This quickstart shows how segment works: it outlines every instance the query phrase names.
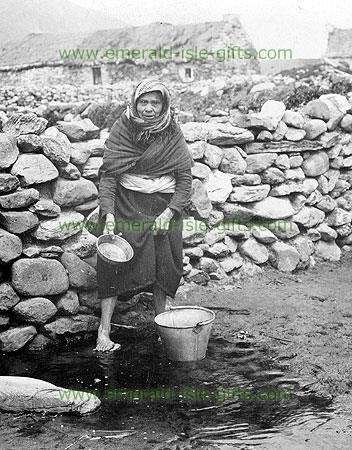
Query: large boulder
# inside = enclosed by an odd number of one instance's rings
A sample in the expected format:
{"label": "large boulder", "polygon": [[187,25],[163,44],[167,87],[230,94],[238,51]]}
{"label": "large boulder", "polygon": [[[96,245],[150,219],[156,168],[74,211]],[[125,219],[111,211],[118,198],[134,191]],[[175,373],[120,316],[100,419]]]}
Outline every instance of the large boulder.
{"label": "large boulder", "polygon": [[297,266],[300,260],[300,256],[297,250],[292,246],[278,241],[273,243],[270,247],[270,254],[269,259],[272,265],[281,271],[286,272],[292,272]]}
{"label": "large boulder", "polygon": [[22,189],[10,194],[0,196],[0,206],[5,209],[15,209],[24,208],[39,200],[39,192],[33,188],[27,189]]}
{"label": "large boulder", "polygon": [[180,125],[181,129],[186,141],[189,142],[202,141],[206,141],[208,136],[208,128],[207,124],[203,123],[195,122],[187,122],[189,123],[182,124]]}
{"label": "large boulder", "polygon": [[45,413],[49,412],[53,414],[70,413],[78,413],[83,414],[90,413],[98,409],[101,403],[99,399],[91,393],[75,391],[73,396],[73,390],[67,390],[44,381],[28,377],[6,376],[0,377],[0,401],[2,410],[22,413],[23,411],[35,413]]}
{"label": "large boulder", "polygon": [[63,241],[72,236],[80,232],[84,227],[84,217],[81,213],[66,211],[68,212],[63,212],[58,216],[52,219],[47,220],[43,220],[39,222],[39,226],[31,233],[33,237],[39,240],[44,241],[52,240]]}
{"label": "large boulder", "polygon": [[19,321],[34,324],[41,324],[45,323],[57,313],[57,309],[55,305],[49,300],[45,298],[41,297],[34,297],[20,302],[15,305],[12,311],[15,316]]}
{"label": "large boulder", "polygon": [[47,120],[43,118],[37,116],[33,113],[24,114],[22,113],[15,113],[8,120],[3,127],[3,131],[7,133],[17,137],[24,134],[41,134],[45,129],[47,124]]}
{"label": "large boulder", "polygon": [[29,211],[2,211],[0,214],[0,222],[2,225],[8,232],[16,234],[21,234],[27,231],[32,229],[37,226],[39,221],[36,215]]}
{"label": "large boulder", "polygon": [[219,165],[221,171],[224,172],[239,175],[241,175],[245,173],[247,165],[240,152],[238,147],[231,147],[225,149],[221,162],[220,167]]}
{"label": "large boulder", "polygon": [[203,159],[205,164],[206,164],[212,169],[218,169],[221,162],[224,154],[224,150],[217,146],[209,144],[206,144],[206,147],[204,153],[204,157]]}
{"label": "large boulder", "polygon": [[252,133],[248,130],[243,128],[236,127],[228,123],[224,124],[218,123],[208,123],[208,135],[207,139],[210,144],[226,146],[230,146],[243,144],[248,143],[254,141],[254,137]]}
{"label": "large boulder", "polygon": [[82,178],[78,180],[70,180],[62,178],[58,178],[53,185],[53,201],[57,204],[62,207],[68,207],[78,205],[97,198],[98,196],[98,191],[96,187],[92,181]]}
{"label": "large boulder", "polygon": [[240,253],[245,256],[251,259],[254,263],[259,264],[263,264],[268,260],[269,254],[266,246],[260,243],[254,238],[250,238],[243,242],[240,246]]}
{"label": "large boulder", "polygon": [[99,128],[93,124],[90,119],[87,118],[79,121],[70,122],[60,121],[57,122],[57,127],[59,131],[66,135],[71,142],[85,141],[99,137]]}
{"label": "large boulder", "polygon": [[96,272],[94,268],[87,263],[80,259],[78,256],[73,253],[65,253],[61,256],[60,260],[62,264],[65,268],[68,274],[70,286],[73,288],[87,290],[95,288],[97,284]]}
{"label": "large boulder", "polygon": [[205,181],[204,184],[208,194],[208,196],[211,202],[216,204],[221,203],[225,203],[232,191],[231,174],[224,173],[219,170],[215,169],[210,174]]}
{"label": "large boulder", "polygon": [[36,258],[32,259],[20,259],[14,262],[11,268],[11,279],[13,288],[19,293],[26,296],[37,297],[60,294],[66,292],[69,286],[69,280],[65,269],[59,261],[43,258]]}
{"label": "large boulder", "polygon": [[67,333],[74,334],[83,332],[84,333],[95,331],[99,328],[100,320],[97,316],[78,314],[73,316],[67,317],[59,317],[55,320],[49,323],[42,325],[40,329],[41,333],[47,336],[52,339],[56,339],[57,337],[61,337]]}
{"label": "large boulder", "polygon": [[268,197],[258,202],[253,202],[247,206],[252,212],[255,216],[266,219],[284,219],[292,216],[295,212],[294,208],[292,204],[288,198],[284,197]]}
{"label": "large boulder", "polygon": [[44,183],[51,180],[57,178],[59,174],[58,171],[52,162],[42,154],[27,153],[25,154],[20,154],[16,162],[11,169],[11,174],[17,176],[20,180],[21,185],[25,187],[30,185]]}
{"label": "large boulder", "polygon": [[[37,329],[32,325],[27,326],[20,326],[12,327],[5,331],[0,333],[0,351],[7,353],[16,351],[20,349],[26,345],[37,333]],[[1,409],[4,409],[2,400],[3,390],[1,387],[1,380],[0,382],[0,399]]]}
{"label": "large boulder", "polygon": [[203,220],[209,219],[209,214],[212,209],[212,205],[211,201],[208,196],[207,190],[201,181],[197,179],[192,180],[192,185],[191,198],[189,204],[189,209],[193,215],[194,214],[196,218]]}
{"label": "large boulder", "polygon": [[[46,157],[56,166],[64,166],[68,164],[70,160],[71,146],[65,135],[63,135],[60,133],[55,137],[48,137],[44,136],[42,137],[43,147],[43,152]],[[60,135],[64,136],[63,139]]]}

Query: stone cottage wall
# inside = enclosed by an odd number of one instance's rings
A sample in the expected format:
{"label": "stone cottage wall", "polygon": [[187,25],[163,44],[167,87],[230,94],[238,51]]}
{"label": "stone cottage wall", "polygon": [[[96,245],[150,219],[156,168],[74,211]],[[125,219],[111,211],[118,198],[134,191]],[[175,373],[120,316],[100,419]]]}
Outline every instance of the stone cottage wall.
{"label": "stone cottage wall", "polygon": [[[352,125],[351,104],[344,96],[328,94],[311,102],[299,111],[286,111],[283,102],[267,101],[259,113],[245,115],[236,111],[212,111],[205,123],[190,122],[181,126],[194,160],[192,197],[187,207],[183,225],[184,247],[184,281],[205,284],[212,280],[222,283],[232,283],[244,275],[252,275],[270,265],[281,271],[289,272],[310,267],[320,260],[340,260],[341,249],[350,250],[352,243]],[[16,113],[9,118],[2,116],[3,128],[0,141],[0,351],[11,352],[24,347],[34,350],[43,348],[68,335],[95,331],[99,325],[95,267],[96,239],[90,231],[97,219],[97,174],[102,161],[103,145],[107,135],[87,120],[77,116],[70,122],[58,122],[56,126],[47,128],[46,120],[35,115]]]}

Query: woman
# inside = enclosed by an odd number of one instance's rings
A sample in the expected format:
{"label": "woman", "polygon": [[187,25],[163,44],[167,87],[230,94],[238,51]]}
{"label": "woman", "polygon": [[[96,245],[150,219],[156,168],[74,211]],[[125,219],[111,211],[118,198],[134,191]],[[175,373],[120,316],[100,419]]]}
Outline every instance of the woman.
{"label": "woman", "polygon": [[97,271],[98,281],[98,296],[101,300],[101,322],[98,332],[96,351],[113,351],[121,347],[110,339],[111,319],[117,299],[127,300],[137,293],[143,291],[152,291],[156,315],[165,311],[166,295],[174,297],[182,275],[182,210],[190,197],[192,182],[191,169],[193,162],[180,128],[174,121],[169,92],[160,81],[152,79],[144,79],[137,84],[127,109],[113,126],[105,144],[103,164],[100,170],[99,198],[100,202],[100,224],[104,225],[104,233],[120,233],[132,245],[134,252],[133,259],[117,268],[105,262],[98,257]]}

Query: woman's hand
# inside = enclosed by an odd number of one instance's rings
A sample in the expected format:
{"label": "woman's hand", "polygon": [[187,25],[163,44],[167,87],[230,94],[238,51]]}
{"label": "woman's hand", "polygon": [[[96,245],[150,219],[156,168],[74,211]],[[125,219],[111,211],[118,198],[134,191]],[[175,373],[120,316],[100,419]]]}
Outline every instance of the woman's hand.
{"label": "woman's hand", "polygon": [[174,215],[174,213],[170,208],[166,208],[155,220],[153,226],[154,235],[155,234],[165,234],[169,231],[171,223],[171,220]]}
{"label": "woman's hand", "polygon": [[115,225],[115,218],[114,214],[110,213],[107,213],[106,216],[105,226],[104,227],[103,234],[110,234],[114,235]]}

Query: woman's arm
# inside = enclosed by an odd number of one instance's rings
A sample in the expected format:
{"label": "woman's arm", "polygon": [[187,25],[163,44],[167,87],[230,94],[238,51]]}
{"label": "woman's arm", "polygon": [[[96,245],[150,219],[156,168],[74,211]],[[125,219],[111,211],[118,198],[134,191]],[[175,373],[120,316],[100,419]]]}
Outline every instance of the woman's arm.
{"label": "woman's arm", "polygon": [[192,181],[192,176],[191,169],[181,172],[175,173],[176,183],[176,189],[174,194],[168,206],[155,220],[155,232],[158,233],[163,234],[167,232],[170,225],[170,221],[175,213],[181,214],[184,207],[188,201],[191,195]]}
{"label": "woman's arm", "polygon": [[116,189],[118,181],[118,177],[114,176],[109,176],[105,174],[102,174],[99,184],[99,196],[100,214],[102,218],[108,214],[114,215],[115,211],[115,201]]}
{"label": "woman's arm", "polygon": [[176,189],[174,194],[168,206],[171,210],[180,214],[190,198],[191,194],[192,184],[192,177],[191,168],[181,172],[175,172],[176,184]]}

